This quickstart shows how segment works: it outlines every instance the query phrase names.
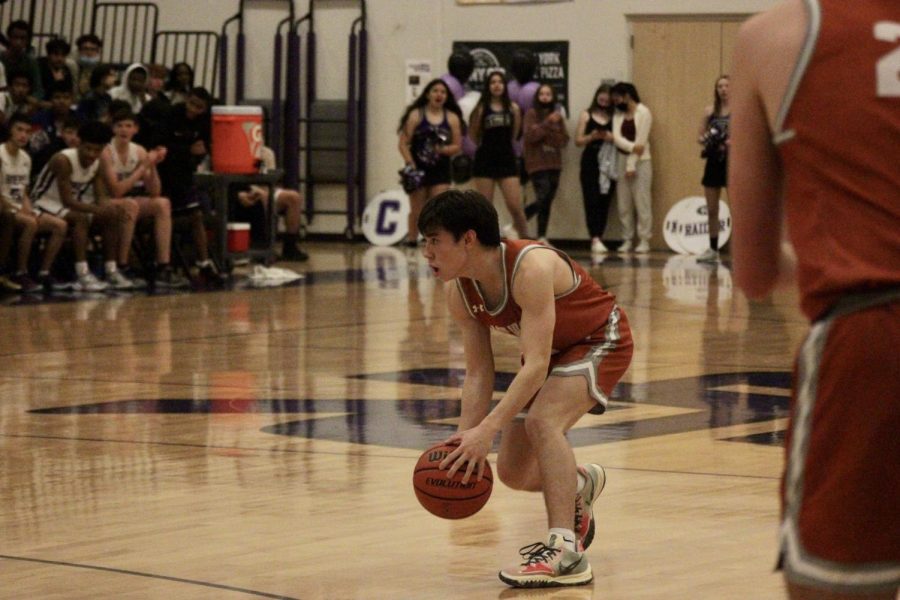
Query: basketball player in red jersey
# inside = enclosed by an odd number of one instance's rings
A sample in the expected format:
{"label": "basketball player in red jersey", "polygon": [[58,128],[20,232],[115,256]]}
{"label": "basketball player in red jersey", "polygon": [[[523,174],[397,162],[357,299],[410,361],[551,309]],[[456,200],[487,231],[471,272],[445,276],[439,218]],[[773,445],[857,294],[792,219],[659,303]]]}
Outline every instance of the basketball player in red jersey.
{"label": "basketball player in red jersey", "polygon": [[[733,73],[731,170],[730,188],[734,202],[734,266],[737,283],[752,299],[767,295],[779,279],[795,270],[802,310],[813,324],[797,358],[783,487],[780,559],[791,599],[896,598],[900,584],[900,434],[900,241],[900,6],[896,0],[790,0],[748,21],[739,31]],[[785,219],[789,243],[782,243],[781,224]]]}
{"label": "basketball player in red jersey", "polygon": [[[543,492],[550,528],[547,540],[521,548],[522,563],[502,570],[499,575],[504,582],[515,587],[579,585],[592,581],[592,570],[584,553],[595,533],[591,506],[605,485],[605,473],[599,465],[576,466],[574,454],[564,434],[588,411],[603,412],[612,389],[630,364],[633,347],[628,321],[612,295],[595,283],[584,269],[559,250],[529,240],[501,240],[497,213],[490,201],[476,191],[449,190],[435,197],[424,208],[417,223],[426,240],[424,254],[436,277],[447,283],[448,310],[461,329],[467,361],[458,432],[445,441],[460,446],[441,463],[450,476],[463,469],[466,478],[480,477],[495,435],[502,430],[496,473],[512,489]],[[501,400],[491,409],[495,375],[491,328],[518,336],[523,364]]]}

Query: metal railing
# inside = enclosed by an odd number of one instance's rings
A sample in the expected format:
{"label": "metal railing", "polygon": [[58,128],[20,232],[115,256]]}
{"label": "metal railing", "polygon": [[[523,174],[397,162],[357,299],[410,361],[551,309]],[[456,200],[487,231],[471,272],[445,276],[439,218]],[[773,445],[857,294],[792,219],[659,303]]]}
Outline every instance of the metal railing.
{"label": "metal railing", "polygon": [[154,37],[157,32],[158,18],[158,7],[151,3],[97,2],[94,6],[90,30],[103,40],[102,61],[119,65],[126,65],[137,62],[153,62]]}
{"label": "metal railing", "polygon": [[153,55],[152,62],[163,64],[171,69],[176,63],[184,62],[190,65],[194,71],[194,85],[204,87],[212,93],[216,93],[216,85],[218,78],[219,45],[220,41],[219,36],[216,32],[206,31],[157,31],[154,37]]}

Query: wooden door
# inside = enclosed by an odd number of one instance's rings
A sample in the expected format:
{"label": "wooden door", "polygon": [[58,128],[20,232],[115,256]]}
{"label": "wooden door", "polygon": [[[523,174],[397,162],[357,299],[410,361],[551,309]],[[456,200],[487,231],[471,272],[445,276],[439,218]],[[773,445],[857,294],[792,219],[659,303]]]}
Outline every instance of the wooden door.
{"label": "wooden door", "polygon": [[729,16],[729,20],[696,18],[671,18],[633,19],[633,80],[643,101],[653,113],[653,124],[650,137],[654,176],[653,191],[654,234],[653,249],[667,249],[661,230],[667,211],[682,198],[703,193],[700,182],[703,169],[699,146],[696,141],[698,127],[705,107],[712,103],[715,81],[730,65],[734,37],[742,18]]}

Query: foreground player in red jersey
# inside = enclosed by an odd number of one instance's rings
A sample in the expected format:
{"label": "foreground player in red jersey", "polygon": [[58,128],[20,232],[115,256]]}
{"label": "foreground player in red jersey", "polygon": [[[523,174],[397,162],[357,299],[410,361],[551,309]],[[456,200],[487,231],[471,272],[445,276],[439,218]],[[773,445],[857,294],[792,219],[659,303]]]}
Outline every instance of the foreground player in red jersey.
{"label": "foreground player in red jersey", "polygon": [[[795,269],[802,309],[813,325],[797,359],[784,475],[780,559],[791,599],[895,599],[900,585],[900,518],[897,510],[900,493],[900,354],[896,351],[900,333],[900,11],[897,0],[790,0],[746,22],[738,35],[732,84],[731,190],[734,209],[734,264],[736,281],[752,299],[768,294],[778,279]],[[796,258],[780,237],[783,218]]]}
{"label": "foreground player in red jersey", "polygon": [[[589,584],[594,575],[583,551],[593,540],[594,528],[591,506],[605,485],[605,473],[599,465],[576,466],[574,454],[564,434],[588,411],[603,412],[612,389],[630,364],[633,347],[628,321],[612,295],[595,283],[584,269],[559,250],[529,240],[501,240],[497,213],[492,204],[479,192],[451,190],[434,197],[424,208],[417,223],[426,240],[424,254],[436,277],[447,283],[447,301],[451,315],[462,330],[466,359],[466,375],[462,390],[461,416],[458,431],[446,441],[460,445],[441,465],[451,475],[464,468],[467,477],[480,476],[496,434],[501,432],[496,474],[512,489],[543,492],[548,518],[549,534],[546,540],[521,548],[523,563],[502,570],[499,575],[505,583],[519,588]],[[491,409],[495,375],[491,328],[518,336],[523,364],[502,399]]]}

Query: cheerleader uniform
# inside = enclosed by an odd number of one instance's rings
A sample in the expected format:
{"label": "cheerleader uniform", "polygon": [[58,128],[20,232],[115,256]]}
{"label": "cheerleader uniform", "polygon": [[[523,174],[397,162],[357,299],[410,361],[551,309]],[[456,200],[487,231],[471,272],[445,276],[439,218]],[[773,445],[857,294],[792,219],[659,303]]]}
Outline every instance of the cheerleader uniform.
{"label": "cheerleader uniform", "polygon": [[513,145],[513,115],[511,111],[494,111],[488,106],[487,113],[483,119],[483,128],[481,142],[476,151],[473,168],[473,176],[477,178],[502,179],[510,177],[518,177],[519,171]]}

